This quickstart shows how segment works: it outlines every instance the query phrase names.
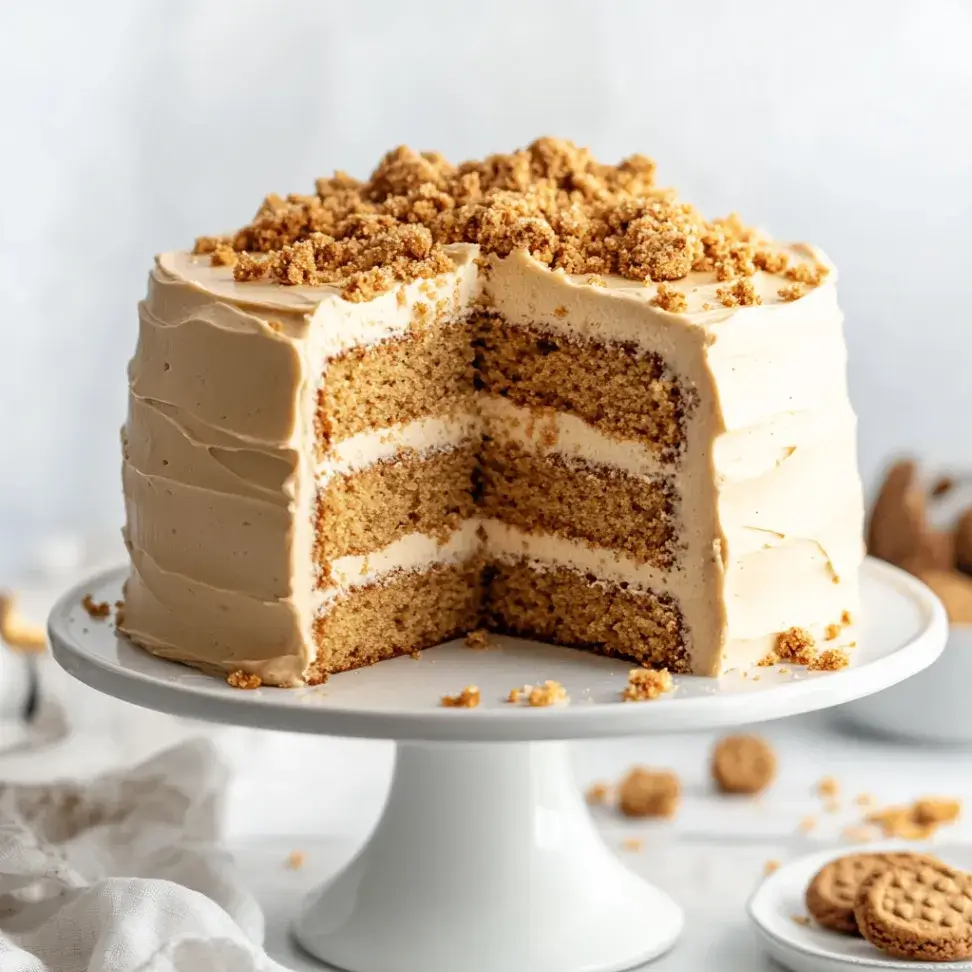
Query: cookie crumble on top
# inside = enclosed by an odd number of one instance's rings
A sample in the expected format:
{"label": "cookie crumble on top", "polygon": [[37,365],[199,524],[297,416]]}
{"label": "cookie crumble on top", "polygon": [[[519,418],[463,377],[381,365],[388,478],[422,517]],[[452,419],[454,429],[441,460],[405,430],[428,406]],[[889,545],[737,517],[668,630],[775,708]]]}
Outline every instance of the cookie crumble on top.
{"label": "cookie crumble on top", "polygon": [[[588,277],[588,285],[602,285],[604,273],[648,283],[682,279],[693,271],[711,272],[719,282],[751,277],[758,269],[815,287],[828,272],[820,263],[790,265],[788,254],[733,215],[708,221],[670,189],[656,186],[654,161],[636,154],[615,165],[600,164],[587,150],[563,140],[541,137],[522,150],[453,165],[437,152],[416,152],[402,145],[388,153],[364,183],[341,172],[317,181],[315,194],[268,195],[252,221],[230,236],[197,238],[194,253],[208,255],[216,266],[232,266],[235,280],[248,281],[268,277],[283,285],[341,284],[341,295],[349,301],[366,301],[404,282],[435,276],[454,267],[444,247],[452,243],[478,243],[483,253],[505,256],[522,249],[548,267]],[[748,280],[742,279],[726,290],[741,306],[760,303]],[[661,297],[678,305],[679,297]]]}

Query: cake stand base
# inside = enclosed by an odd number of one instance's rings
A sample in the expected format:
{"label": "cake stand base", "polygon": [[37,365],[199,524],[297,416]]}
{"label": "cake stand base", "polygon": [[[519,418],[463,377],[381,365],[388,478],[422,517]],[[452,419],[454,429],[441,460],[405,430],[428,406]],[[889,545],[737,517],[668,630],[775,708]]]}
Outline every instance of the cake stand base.
{"label": "cake stand base", "polygon": [[[896,569],[868,559],[861,572],[863,624],[851,666],[836,673],[765,669],[758,680],[736,671],[714,679],[678,676],[675,691],[652,703],[626,704],[619,699],[631,663],[499,636],[486,652],[456,642],[423,653],[419,661],[404,657],[337,676],[315,689],[241,691],[189,668],[154,657],[118,637],[110,623],[94,621],[82,607],[83,594],[112,603],[120,597],[124,570],[101,575],[65,594],[51,613],[49,629],[54,657],[67,671],[94,688],[132,703],[193,718],[277,730],[395,740],[399,748],[391,791],[382,819],[359,856],[305,903],[295,923],[295,937],[310,955],[349,972],[606,972],[643,964],[675,944],[683,917],[671,899],[624,868],[598,837],[569,771],[566,740],[729,727],[837,705],[893,685],[933,663],[946,643],[947,623],[943,607],[922,583]],[[510,688],[550,679],[564,685],[572,704],[537,709],[506,703]],[[464,710],[441,707],[438,699],[472,682],[480,687],[480,707]]]}
{"label": "cake stand base", "polygon": [[342,872],[309,898],[294,927],[296,938],[309,953],[333,966],[355,972],[494,972],[498,969],[529,969],[533,972],[611,972],[632,968],[669,950],[683,927],[682,911],[669,897],[626,869],[598,836],[573,778],[565,742],[511,744],[398,744],[392,785],[383,816],[367,844]]}

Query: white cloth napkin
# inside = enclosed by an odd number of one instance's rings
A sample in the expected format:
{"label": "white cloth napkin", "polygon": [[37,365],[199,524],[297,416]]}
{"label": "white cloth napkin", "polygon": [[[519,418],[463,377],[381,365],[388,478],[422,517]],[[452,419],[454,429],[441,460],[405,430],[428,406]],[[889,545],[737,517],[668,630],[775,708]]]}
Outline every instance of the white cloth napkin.
{"label": "white cloth napkin", "polygon": [[287,972],[262,951],[263,917],[256,900],[238,883],[232,861],[217,843],[227,771],[209,740],[197,739],[180,744],[129,770],[107,773],[88,781],[0,785],[0,968],[5,972]]}

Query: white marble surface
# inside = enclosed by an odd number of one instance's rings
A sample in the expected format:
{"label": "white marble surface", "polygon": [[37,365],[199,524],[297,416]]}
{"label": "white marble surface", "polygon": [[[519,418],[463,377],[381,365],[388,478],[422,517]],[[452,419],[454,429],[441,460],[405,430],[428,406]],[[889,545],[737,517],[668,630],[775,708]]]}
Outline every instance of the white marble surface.
{"label": "white marble surface", "polygon": [[[779,776],[771,791],[757,800],[724,798],[711,791],[707,762],[715,735],[706,733],[574,744],[573,757],[579,784],[616,780],[634,763],[675,769],[683,781],[685,800],[672,822],[626,821],[604,807],[594,811],[605,838],[630,864],[675,896],[689,911],[689,930],[674,952],[652,967],[667,972],[696,972],[717,955],[723,972],[767,969],[746,926],[743,908],[768,859],[784,860],[837,843],[844,827],[858,823],[863,812],[851,798],[866,791],[883,805],[931,794],[960,797],[972,807],[972,750],[938,749],[889,743],[841,730],[835,713],[821,713],[763,725],[757,729],[773,742],[779,757]],[[208,726],[141,710],[94,693],[59,670],[48,657],[38,664],[47,699],[57,699],[64,711],[63,732],[56,718],[45,749],[4,755],[4,776],[23,780],[79,775],[140,758],[188,735],[203,733],[213,738],[234,771],[226,812],[226,834],[271,913],[271,943],[281,958],[287,953],[272,916],[289,913],[301,890],[340,864],[363,839],[378,816],[388,784],[392,753],[390,744]],[[813,787],[824,775],[834,775],[842,787],[841,810],[828,814]],[[55,595],[52,587],[24,591],[24,610],[40,618]],[[972,819],[941,831],[941,840],[972,843]],[[294,874],[283,866],[288,852],[297,848],[308,852],[306,867]],[[0,726],[0,748],[16,740],[18,730],[8,723]],[[628,837],[645,841],[637,854],[621,848]],[[799,833],[800,822],[811,816],[817,825],[809,834]]]}

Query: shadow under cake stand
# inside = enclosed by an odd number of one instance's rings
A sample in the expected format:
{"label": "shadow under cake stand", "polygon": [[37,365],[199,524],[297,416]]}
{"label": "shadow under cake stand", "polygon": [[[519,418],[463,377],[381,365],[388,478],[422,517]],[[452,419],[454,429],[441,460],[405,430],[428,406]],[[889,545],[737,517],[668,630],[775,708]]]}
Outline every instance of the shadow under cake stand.
{"label": "shadow under cake stand", "polygon": [[[63,596],[53,610],[48,626],[55,658],[68,672],[97,690],[141,706],[192,718],[277,730],[397,741],[392,786],[380,822],[352,862],[309,897],[293,924],[295,938],[309,954],[337,968],[359,972],[614,972],[637,966],[671,949],[683,928],[683,911],[669,896],[630,872],[607,847],[596,830],[570,771],[566,741],[729,727],[833,706],[893,685],[933,663],[948,635],[945,613],[934,595],[913,577],[872,559],[862,567],[862,623],[850,667],[835,673],[762,669],[758,681],[733,671],[717,679],[679,676],[673,694],[639,705],[618,700],[631,663],[513,638],[493,637],[484,651],[455,642],[424,652],[419,661],[404,657],[333,677],[318,688],[240,690],[178,664],[153,657],[116,635],[111,624],[90,618],[81,604],[84,593],[111,603],[120,597],[124,570],[101,574]],[[533,709],[504,702],[511,688],[551,679],[564,684],[572,701],[566,706]],[[443,709],[438,700],[473,682],[483,697],[477,709]]]}

